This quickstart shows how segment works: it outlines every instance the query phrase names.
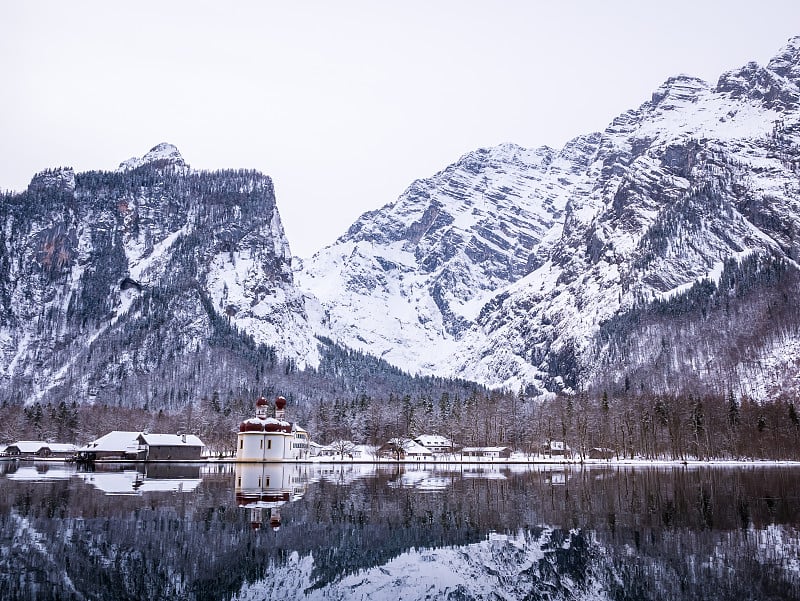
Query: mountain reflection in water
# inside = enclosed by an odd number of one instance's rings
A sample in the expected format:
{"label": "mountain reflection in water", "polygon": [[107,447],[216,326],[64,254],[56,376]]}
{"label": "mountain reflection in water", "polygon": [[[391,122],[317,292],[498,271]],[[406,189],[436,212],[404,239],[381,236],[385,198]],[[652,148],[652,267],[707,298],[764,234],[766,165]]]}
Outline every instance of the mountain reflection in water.
{"label": "mountain reflection in water", "polygon": [[66,465],[1,462],[0,467],[0,599],[379,599],[737,599],[800,599],[800,468],[778,466],[637,468],[557,466],[445,466],[441,469],[417,469],[411,466],[277,464],[102,466],[88,473]]}

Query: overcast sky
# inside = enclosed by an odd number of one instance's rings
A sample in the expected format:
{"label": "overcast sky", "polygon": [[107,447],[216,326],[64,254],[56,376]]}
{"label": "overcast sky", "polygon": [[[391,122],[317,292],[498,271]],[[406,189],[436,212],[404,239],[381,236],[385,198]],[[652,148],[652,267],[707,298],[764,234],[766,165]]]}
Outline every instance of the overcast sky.
{"label": "overcast sky", "polygon": [[764,65],[790,37],[800,34],[800,1],[722,1],[435,1],[205,2],[200,0],[117,2],[0,0],[0,190],[23,190],[34,173],[51,166],[73,166],[76,170],[115,169],[122,160],[143,154],[162,140],[176,145],[192,168],[255,168],[274,178],[278,204],[294,255],[307,256],[338,238],[361,213],[394,201],[415,178],[428,177],[472,150],[505,142],[558,148],[575,135],[604,129],[613,117],[644,102],[667,77],[685,72],[715,83],[721,73],[754,60]]}

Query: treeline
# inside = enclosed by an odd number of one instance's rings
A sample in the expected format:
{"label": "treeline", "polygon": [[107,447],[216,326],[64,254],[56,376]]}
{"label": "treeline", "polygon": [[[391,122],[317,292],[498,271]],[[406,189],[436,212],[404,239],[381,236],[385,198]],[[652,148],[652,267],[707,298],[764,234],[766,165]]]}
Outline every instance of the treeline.
{"label": "treeline", "polygon": [[593,390],[622,395],[642,394],[646,391],[667,394],[712,394],[716,391],[762,382],[767,396],[775,398],[782,392],[768,382],[771,378],[762,359],[786,340],[793,340],[800,332],[800,311],[794,299],[800,286],[800,273],[784,257],[754,253],[739,260],[726,260],[718,281],[700,280],[687,290],[664,299],[644,298],[634,307],[600,324],[592,353],[598,363],[577,376],[578,381],[591,384]]}
{"label": "treeline", "polygon": [[[390,394],[384,398],[364,394],[312,400],[289,395],[288,418],[308,429],[314,441],[325,444],[344,439],[360,444],[379,445],[394,437],[412,437],[422,434],[442,434],[459,446],[506,446],[525,453],[542,452],[543,443],[562,440],[571,448],[573,460],[589,459],[592,449],[605,449],[611,458],[624,459],[682,460],[737,459],[800,460],[800,413],[794,399],[783,398],[769,403],[759,403],[732,395],[712,396],[647,395],[610,398],[606,393],[597,399],[586,395],[556,396],[548,400],[528,399],[524,394],[490,392],[476,387],[458,392],[443,392],[437,397]],[[233,454],[239,422],[253,414],[255,400],[261,393],[269,397],[287,393],[270,385],[245,397],[215,393],[171,411],[116,406],[38,403],[28,406],[4,402],[0,406],[0,439],[10,441],[30,439],[83,444],[112,430],[147,430],[153,432],[188,432],[198,434],[214,454]]]}

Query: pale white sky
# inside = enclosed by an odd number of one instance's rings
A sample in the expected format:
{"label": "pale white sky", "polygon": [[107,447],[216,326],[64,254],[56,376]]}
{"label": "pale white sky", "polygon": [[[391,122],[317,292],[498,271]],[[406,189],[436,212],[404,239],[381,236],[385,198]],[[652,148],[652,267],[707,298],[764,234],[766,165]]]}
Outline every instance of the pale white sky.
{"label": "pale white sky", "polygon": [[48,167],[69,165],[78,170],[109,169],[163,141],[175,144],[194,169],[255,168],[274,178],[278,204],[294,255],[305,257],[335,240],[362,213],[395,200],[414,179],[428,177],[470,150],[505,142],[558,147],[575,135],[603,129],[614,116],[640,104],[669,76],[687,72],[715,83],[720,73],[754,60],[764,65],[792,36],[800,34],[800,3],[795,0],[725,1],[680,0],[668,2],[602,0],[544,2],[450,0],[275,2],[139,1],[133,2],[0,0],[0,189],[23,190],[34,173]]}

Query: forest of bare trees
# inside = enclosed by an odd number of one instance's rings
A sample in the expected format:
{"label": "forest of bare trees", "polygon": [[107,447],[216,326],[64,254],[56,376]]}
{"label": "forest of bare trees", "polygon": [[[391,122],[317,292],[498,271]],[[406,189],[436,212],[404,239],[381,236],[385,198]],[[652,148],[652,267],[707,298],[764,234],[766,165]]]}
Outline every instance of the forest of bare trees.
{"label": "forest of bare trees", "polygon": [[[393,437],[440,434],[463,446],[504,445],[525,453],[537,452],[545,441],[563,441],[571,447],[574,460],[586,459],[591,448],[610,449],[616,458],[673,459],[800,459],[800,415],[793,399],[782,398],[763,404],[732,395],[698,396],[643,395],[613,398],[604,392],[598,399],[585,394],[555,396],[547,400],[529,399],[522,393],[498,393],[476,388],[463,394],[443,392],[437,398],[391,394],[380,399],[364,393],[343,398],[291,401],[287,408],[289,419],[304,425],[315,441],[325,444],[339,439],[361,444],[379,445]],[[37,440],[83,444],[112,430],[146,430],[152,432],[189,432],[199,434],[213,454],[233,453],[239,421],[252,415],[255,398],[230,397],[216,393],[173,411],[71,403],[22,405],[5,402],[0,405],[0,441]],[[286,394],[269,388],[264,394]]]}

